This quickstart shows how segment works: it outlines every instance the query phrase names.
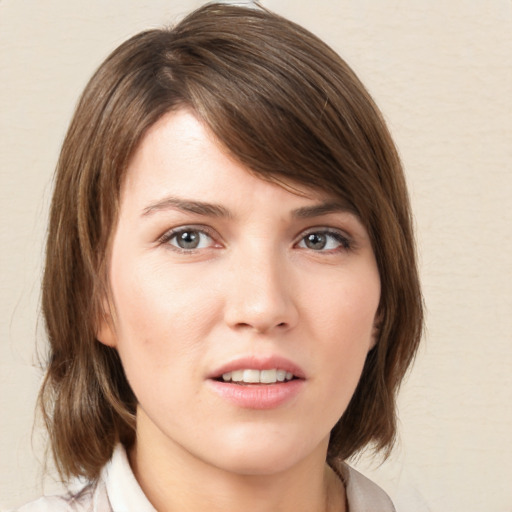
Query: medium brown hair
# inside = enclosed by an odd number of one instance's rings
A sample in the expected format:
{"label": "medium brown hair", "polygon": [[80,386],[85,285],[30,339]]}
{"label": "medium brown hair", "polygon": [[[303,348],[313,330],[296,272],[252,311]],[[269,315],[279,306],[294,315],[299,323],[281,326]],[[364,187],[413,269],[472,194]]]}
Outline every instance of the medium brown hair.
{"label": "medium brown hair", "polygon": [[145,133],[163,114],[184,107],[191,110],[206,124],[232,156],[260,177],[285,184],[297,183],[328,192],[350,204],[369,232],[381,279],[378,341],[368,355],[358,387],[345,413],[332,430],[327,461],[348,457],[368,445],[387,450],[393,444],[396,428],[395,398],[399,386],[415,354],[421,333],[422,309],[408,196],[399,157],[381,115],[363,85],[344,61],[322,41],[298,25],[265,10],[214,4],[198,9],[173,28],[142,32],[124,43],[107,58],[86,87],[69,128],[57,166],[48,237],[42,303],[50,346],[47,373],[39,396],[57,466],[64,479],[77,474],[94,480],[119,441],[128,446],[134,441],[136,399],[126,379],[118,353],[95,339],[95,330],[108,289],[107,271],[110,240],[116,225],[120,190],[128,163]]}

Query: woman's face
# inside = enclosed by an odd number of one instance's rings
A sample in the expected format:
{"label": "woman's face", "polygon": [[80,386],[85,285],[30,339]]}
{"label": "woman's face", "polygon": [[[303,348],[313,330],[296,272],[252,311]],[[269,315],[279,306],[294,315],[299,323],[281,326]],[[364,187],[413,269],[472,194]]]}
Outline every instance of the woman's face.
{"label": "woman's face", "polygon": [[305,198],[254,176],[225,153],[208,130],[191,114],[184,110],[164,116],[146,135],[131,162],[121,194],[119,221],[114,235],[109,274],[115,317],[113,324],[106,322],[98,330],[99,340],[118,349],[128,380],[138,400],[137,443],[151,443],[160,453],[190,457],[218,468],[245,474],[265,474],[287,469],[315,453],[324,460],[330,431],[345,410],[359,380],[367,353],[373,345],[375,318],[380,296],[380,279],[368,235],[360,220],[332,196],[303,188]]}

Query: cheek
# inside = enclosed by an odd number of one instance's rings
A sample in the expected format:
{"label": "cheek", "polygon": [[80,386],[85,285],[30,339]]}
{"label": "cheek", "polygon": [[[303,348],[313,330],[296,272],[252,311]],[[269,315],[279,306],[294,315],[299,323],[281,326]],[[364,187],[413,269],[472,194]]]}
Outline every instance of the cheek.
{"label": "cheek", "polygon": [[318,326],[340,340],[344,340],[346,344],[353,345],[356,350],[365,341],[371,342],[373,337],[377,311],[380,300],[380,280],[375,270],[362,275],[353,274],[342,276],[337,280],[333,280],[325,286],[320,295],[312,298],[311,305]]}
{"label": "cheek", "polygon": [[196,273],[193,277],[184,269],[174,270],[167,265],[149,260],[136,263],[129,260],[117,259],[118,264],[111,271],[111,285],[115,299],[117,347],[127,374],[133,378],[140,374],[148,379],[157,379],[159,374],[171,370],[180,379],[184,367],[197,357],[215,315],[215,303],[211,292],[207,291]]}
{"label": "cheek", "polygon": [[380,299],[380,280],[376,271],[360,274],[354,273],[342,277],[337,281],[331,281],[330,286],[324,288],[322,295],[311,301],[310,324],[314,326],[320,344],[311,353],[311,357],[321,358],[327,375],[326,384],[336,391],[336,395],[339,399],[338,407],[344,410],[359,380],[367,354],[374,344],[376,315]]}

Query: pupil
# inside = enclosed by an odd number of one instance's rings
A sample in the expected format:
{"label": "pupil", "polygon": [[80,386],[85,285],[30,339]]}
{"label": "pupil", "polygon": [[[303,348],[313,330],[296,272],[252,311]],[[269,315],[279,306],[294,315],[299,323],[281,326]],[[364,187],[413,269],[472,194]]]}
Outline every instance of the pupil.
{"label": "pupil", "polygon": [[312,233],[312,234],[307,235],[306,240],[306,244],[308,248],[315,249],[322,249],[325,247],[326,243],[326,235]]}
{"label": "pupil", "polygon": [[180,234],[178,238],[178,244],[181,248],[192,249],[197,247],[199,243],[199,237],[198,233],[194,232],[188,232],[188,231]]}

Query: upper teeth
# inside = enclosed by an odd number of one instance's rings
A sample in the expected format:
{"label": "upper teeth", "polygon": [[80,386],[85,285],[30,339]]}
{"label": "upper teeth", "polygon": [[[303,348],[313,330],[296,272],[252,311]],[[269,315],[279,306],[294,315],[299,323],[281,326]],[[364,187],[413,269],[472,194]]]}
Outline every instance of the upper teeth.
{"label": "upper teeth", "polygon": [[267,384],[288,381],[293,378],[293,374],[284,370],[278,369],[259,370],[255,369],[244,369],[225,373],[222,375],[223,381],[229,382],[227,381],[250,383],[262,383]]}

